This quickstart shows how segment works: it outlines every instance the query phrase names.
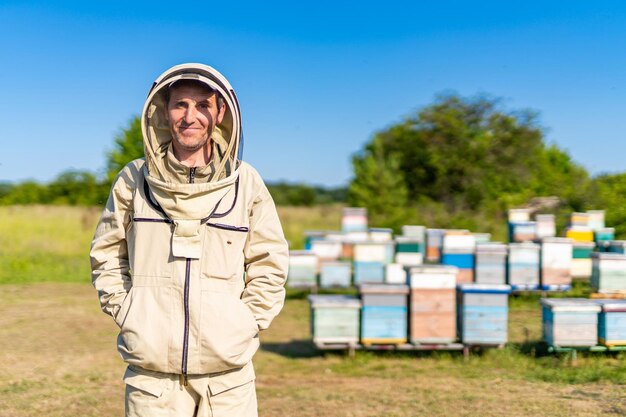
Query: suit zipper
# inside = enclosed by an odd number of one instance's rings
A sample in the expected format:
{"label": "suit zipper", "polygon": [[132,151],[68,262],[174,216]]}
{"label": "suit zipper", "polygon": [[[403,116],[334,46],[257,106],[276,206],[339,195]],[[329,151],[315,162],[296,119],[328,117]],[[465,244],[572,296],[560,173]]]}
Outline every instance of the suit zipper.
{"label": "suit zipper", "polygon": [[184,297],[184,329],[183,348],[182,365],[183,383],[186,387],[188,383],[188,350],[189,328],[189,293],[190,273],[190,269],[191,259],[186,257],[186,270],[185,274]]}
{"label": "suit zipper", "polygon": [[[183,346],[182,361],[181,368],[184,386],[188,386],[188,354],[189,332],[189,297],[190,275],[191,258],[186,258],[185,282],[184,285],[184,325]],[[190,167],[188,182],[194,184],[196,167]]]}
{"label": "suit zipper", "polygon": [[236,231],[241,232],[248,232],[250,228],[243,226],[235,226],[218,223],[208,223],[207,221],[206,225],[210,227],[226,230]]}

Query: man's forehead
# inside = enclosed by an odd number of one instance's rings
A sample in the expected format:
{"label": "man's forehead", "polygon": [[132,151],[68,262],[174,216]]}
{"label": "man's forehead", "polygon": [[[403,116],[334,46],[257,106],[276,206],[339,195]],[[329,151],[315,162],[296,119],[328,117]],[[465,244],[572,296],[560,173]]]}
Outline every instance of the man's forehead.
{"label": "man's forehead", "polygon": [[171,84],[168,88],[170,97],[180,98],[183,96],[203,97],[208,100],[211,97],[215,97],[216,93],[212,88],[205,84],[198,81],[188,80],[181,80]]}

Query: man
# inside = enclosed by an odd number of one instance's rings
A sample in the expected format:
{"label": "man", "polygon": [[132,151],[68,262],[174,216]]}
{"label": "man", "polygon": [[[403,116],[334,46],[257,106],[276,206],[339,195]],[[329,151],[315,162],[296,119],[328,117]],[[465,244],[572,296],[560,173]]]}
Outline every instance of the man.
{"label": "man", "polygon": [[251,359],[259,346],[258,332],[268,327],[284,303],[288,250],[273,201],[259,174],[249,165],[241,161],[242,139],[239,105],[233,90],[227,80],[213,68],[199,64],[185,64],[171,68],[158,78],[149,93],[142,115],[145,158],[130,162],[117,176],[96,231],[91,250],[92,279],[104,312],[112,316],[119,327],[118,351],[129,365],[126,374],[126,416],[257,416],[255,377]]}

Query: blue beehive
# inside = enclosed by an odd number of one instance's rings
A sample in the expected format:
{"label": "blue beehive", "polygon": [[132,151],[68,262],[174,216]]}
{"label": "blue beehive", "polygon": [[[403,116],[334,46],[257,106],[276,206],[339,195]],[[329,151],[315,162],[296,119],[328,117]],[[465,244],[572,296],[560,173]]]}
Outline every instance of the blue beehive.
{"label": "blue beehive", "polygon": [[406,343],[408,325],[407,320],[408,316],[407,301],[409,290],[408,285],[386,284],[365,284],[360,286],[362,306],[361,321],[361,343],[366,344],[397,344]]}
{"label": "blue beehive", "polygon": [[372,261],[368,262],[362,261],[354,261],[354,280],[355,284],[370,283],[383,283],[385,276],[385,268],[386,266],[384,262]]}
{"label": "blue beehive", "polygon": [[600,306],[592,300],[580,298],[543,298],[540,300],[542,307],[542,319],[543,335],[544,339],[549,345],[561,347],[584,347],[595,346],[597,343],[597,335],[598,313],[600,310]]}
{"label": "blue beehive", "polygon": [[534,243],[527,242],[523,243],[510,243],[507,261],[507,282],[513,290],[534,290],[539,288],[540,270],[540,245]]}
{"label": "blue beehive", "polygon": [[500,243],[491,242],[485,243],[477,244],[475,258],[475,269],[474,278],[476,283],[485,284],[506,284],[506,271],[507,245]]}
{"label": "blue beehive", "polygon": [[600,344],[607,346],[626,346],[626,300],[622,299],[616,300],[593,300],[600,305],[601,309],[598,319],[598,340]]}
{"label": "blue beehive", "polygon": [[481,345],[501,345],[507,342],[508,336],[508,296],[511,291],[509,285],[462,284],[457,287],[457,319],[458,333],[462,343]]}
{"label": "blue beehive", "polygon": [[351,262],[347,261],[324,261],[320,263],[320,287],[324,288],[337,287],[347,288],[351,286],[352,268]]}

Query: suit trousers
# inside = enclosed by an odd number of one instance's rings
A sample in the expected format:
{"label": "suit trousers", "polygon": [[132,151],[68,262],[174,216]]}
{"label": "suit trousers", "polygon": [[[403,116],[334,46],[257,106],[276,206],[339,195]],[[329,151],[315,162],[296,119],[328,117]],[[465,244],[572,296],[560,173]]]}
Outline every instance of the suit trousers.
{"label": "suit trousers", "polygon": [[254,378],[242,384],[225,390],[216,388],[211,383],[209,375],[189,375],[186,386],[181,375],[175,374],[159,373],[142,369],[134,366],[129,366],[123,379],[126,384],[125,406],[126,417],[258,417],[255,384]]}

